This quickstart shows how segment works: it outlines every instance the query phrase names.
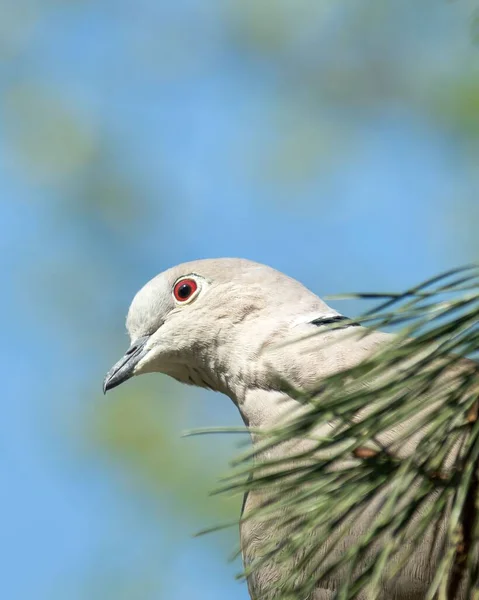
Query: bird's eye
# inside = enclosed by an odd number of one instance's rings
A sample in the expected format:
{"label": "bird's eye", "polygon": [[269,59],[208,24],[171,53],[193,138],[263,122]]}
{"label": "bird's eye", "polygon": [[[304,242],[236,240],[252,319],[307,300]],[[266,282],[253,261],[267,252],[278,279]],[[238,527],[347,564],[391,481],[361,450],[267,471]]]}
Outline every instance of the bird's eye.
{"label": "bird's eye", "polygon": [[181,302],[185,302],[189,300],[193,296],[196,291],[198,287],[197,282],[193,279],[189,278],[187,279],[183,279],[177,282],[174,287],[173,292],[176,301]]}

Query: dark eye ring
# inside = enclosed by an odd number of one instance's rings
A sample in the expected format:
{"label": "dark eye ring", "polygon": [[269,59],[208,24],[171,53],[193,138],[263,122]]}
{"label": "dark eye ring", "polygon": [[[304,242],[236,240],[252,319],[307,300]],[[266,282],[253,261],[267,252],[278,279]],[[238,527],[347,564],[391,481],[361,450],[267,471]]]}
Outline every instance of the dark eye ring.
{"label": "dark eye ring", "polygon": [[186,278],[178,281],[175,285],[173,289],[173,293],[174,297],[177,302],[186,302],[194,295],[198,288],[198,284],[194,279],[190,278]]}

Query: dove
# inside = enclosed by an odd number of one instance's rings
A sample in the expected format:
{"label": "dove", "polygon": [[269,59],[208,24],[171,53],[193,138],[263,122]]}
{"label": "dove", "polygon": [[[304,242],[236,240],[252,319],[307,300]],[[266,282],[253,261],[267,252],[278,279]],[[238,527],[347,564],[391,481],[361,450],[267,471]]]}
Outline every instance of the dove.
{"label": "dove", "polygon": [[[104,378],[104,392],[110,390],[133,377],[148,373],[163,373],[183,383],[213,390],[228,396],[235,404],[245,425],[250,428],[253,445],[259,443],[256,431],[276,427],[299,413],[303,408],[289,389],[308,391],[317,388],[322,379],[357,365],[393,338],[392,334],[374,331],[364,336],[364,328],[336,311],[298,281],[268,266],[244,259],[224,258],[193,261],[170,268],[152,279],[134,297],[125,322],[132,345]],[[379,600],[423,600],[444,551],[444,523],[438,523],[436,531],[426,531],[419,548],[403,548],[407,559],[398,575],[382,584]],[[253,519],[242,519],[240,527],[241,546],[245,567],[250,566],[263,553],[264,541],[283,534],[270,524]],[[269,600],[274,598],[284,576],[278,563],[273,560],[262,562],[248,577],[248,589],[253,600]],[[384,499],[378,497],[355,519],[346,523],[347,531],[340,544],[327,544],[318,551],[325,561],[331,560],[367,531],[371,519],[380,509]],[[334,598],[339,584],[340,573],[323,579],[306,600],[328,600]],[[262,459],[277,458],[287,452],[291,457],[308,447],[308,442],[299,440],[270,450]],[[261,491],[250,491],[243,501],[243,517],[264,503]],[[405,456],[413,452],[418,440],[413,438],[402,451]],[[383,441],[386,445],[394,442],[394,432],[387,432]],[[365,591],[358,598],[369,600]],[[328,435],[328,426],[318,434]],[[313,335],[323,329],[322,336]]]}

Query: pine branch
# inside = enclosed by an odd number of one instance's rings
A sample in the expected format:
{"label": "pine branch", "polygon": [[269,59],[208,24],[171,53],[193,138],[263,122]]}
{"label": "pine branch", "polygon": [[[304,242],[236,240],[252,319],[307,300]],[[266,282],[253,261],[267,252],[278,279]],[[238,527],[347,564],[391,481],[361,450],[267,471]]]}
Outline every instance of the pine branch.
{"label": "pine branch", "polygon": [[[368,332],[391,326],[403,327],[394,339],[362,363],[321,381],[319,387],[306,395],[298,390],[289,390],[304,405],[304,412],[286,425],[265,433],[261,442],[239,459],[235,473],[226,481],[223,491],[261,491],[266,501],[243,518],[269,523],[280,536],[265,542],[257,561],[246,569],[246,575],[270,560],[282,566],[285,577],[278,586],[277,598],[307,598],[321,581],[327,581],[333,573],[342,573],[336,598],[350,600],[367,589],[369,599],[378,598],[381,580],[395,578],[408,557],[441,521],[446,523],[438,567],[429,587],[428,599],[455,600],[466,585],[468,599],[478,592],[479,509],[479,423],[478,416],[479,366],[476,361],[479,349],[479,266],[469,266],[439,275],[401,294],[357,294],[352,297],[379,300],[378,306],[356,319]],[[362,536],[334,560],[328,560],[320,550],[326,542],[340,546],[351,522],[380,497],[379,509]],[[267,463],[250,460],[275,446],[308,438],[311,442],[307,450],[296,456],[287,455]],[[335,425],[329,437],[317,437],[314,432],[332,421]],[[392,445],[384,443],[384,431],[399,431]],[[438,547],[440,542],[435,538],[432,545]],[[405,451],[412,443],[413,453]],[[326,330],[342,325],[333,323]]]}

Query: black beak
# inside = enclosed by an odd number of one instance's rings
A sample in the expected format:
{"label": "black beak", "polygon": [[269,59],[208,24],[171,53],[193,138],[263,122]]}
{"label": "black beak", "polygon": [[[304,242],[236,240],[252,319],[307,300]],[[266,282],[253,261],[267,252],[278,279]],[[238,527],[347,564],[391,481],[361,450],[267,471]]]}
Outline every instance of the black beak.
{"label": "black beak", "polygon": [[135,367],[140,360],[146,353],[145,345],[150,336],[146,335],[136,339],[132,344],[123,357],[110,369],[105,378],[103,384],[103,392],[105,393],[109,390],[119,385],[133,376]]}

